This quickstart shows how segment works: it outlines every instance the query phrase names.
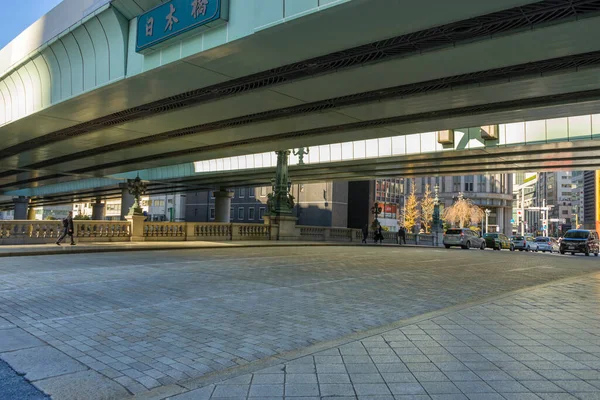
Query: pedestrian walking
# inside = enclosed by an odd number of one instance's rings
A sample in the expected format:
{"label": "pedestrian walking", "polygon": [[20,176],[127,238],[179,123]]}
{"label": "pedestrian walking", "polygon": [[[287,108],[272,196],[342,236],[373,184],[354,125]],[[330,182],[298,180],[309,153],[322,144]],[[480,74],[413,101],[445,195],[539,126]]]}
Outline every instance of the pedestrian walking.
{"label": "pedestrian walking", "polygon": [[379,225],[376,231],[375,240],[375,242],[376,244],[379,239],[379,243],[382,244],[383,238],[383,230],[381,226],[382,225]]}
{"label": "pedestrian walking", "polygon": [[72,211],[70,211],[67,217],[68,218],[63,219],[63,233],[59,239],[57,240],[56,244],[60,246],[62,240],[68,235],[70,236],[71,241],[71,245],[75,245],[74,238],[74,230],[73,215]]}
{"label": "pedestrian walking", "polygon": [[362,243],[367,243],[368,233],[368,224],[365,224],[363,228],[362,229],[362,234],[363,236]]}
{"label": "pedestrian walking", "polygon": [[399,228],[398,235],[398,240],[399,244],[406,244],[406,230],[404,226],[402,226]]}

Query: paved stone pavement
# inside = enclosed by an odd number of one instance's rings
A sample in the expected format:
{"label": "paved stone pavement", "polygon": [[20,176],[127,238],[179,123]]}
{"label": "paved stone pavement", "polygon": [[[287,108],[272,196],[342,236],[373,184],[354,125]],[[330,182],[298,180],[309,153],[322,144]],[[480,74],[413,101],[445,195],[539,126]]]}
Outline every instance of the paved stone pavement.
{"label": "paved stone pavement", "polygon": [[[343,242],[339,243],[331,242],[284,241],[255,240],[257,241],[179,241],[163,242],[159,241],[143,242],[80,242],[75,246],[66,245],[58,246],[54,243],[42,244],[0,245],[0,257],[32,256],[39,255],[50,255],[86,253],[122,252],[161,250],[215,249],[218,248],[231,248],[242,247],[246,248],[255,247],[264,247],[309,246],[313,247],[322,246],[354,246],[358,244],[357,242]],[[387,241],[384,246],[396,245],[397,244]],[[407,245],[407,247],[416,247],[413,245]],[[369,245],[376,245],[370,242]]]}
{"label": "paved stone pavement", "polygon": [[[272,364],[289,352],[433,311],[531,286],[598,271],[600,264],[598,258],[572,257],[502,252],[370,247],[333,247],[251,248],[92,254],[6,258],[0,264],[0,356],[39,387],[56,398],[80,398],[77,393],[86,393],[86,399],[126,397],[130,394],[158,398],[198,387],[208,381],[254,368],[262,362]],[[265,387],[256,397],[266,397],[269,388]],[[342,371],[338,365],[329,372]]]}
{"label": "paved stone pavement", "polygon": [[333,397],[337,399],[473,399],[523,400],[536,399],[600,399],[600,300],[599,295],[600,273],[512,295],[427,319],[395,329],[251,373],[239,376],[171,397],[175,400],[266,399],[319,399]]}

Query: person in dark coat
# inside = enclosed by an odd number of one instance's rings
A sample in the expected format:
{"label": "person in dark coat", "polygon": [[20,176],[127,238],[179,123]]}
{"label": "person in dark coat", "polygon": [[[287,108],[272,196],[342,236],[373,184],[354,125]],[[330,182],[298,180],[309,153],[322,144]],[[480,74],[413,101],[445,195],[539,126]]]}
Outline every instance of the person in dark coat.
{"label": "person in dark coat", "polygon": [[376,231],[376,241],[375,239],[376,243],[378,238],[380,244],[382,244],[383,238],[384,238],[383,234],[383,230],[381,226],[382,225],[379,225]]}
{"label": "person in dark coat", "polygon": [[362,243],[367,243],[368,233],[368,224],[365,224],[363,228],[362,229],[362,234],[363,236]]}
{"label": "person in dark coat", "polygon": [[401,244],[406,244],[406,230],[403,225],[399,228],[398,235],[398,243]]}
{"label": "person in dark coat", "polygon": [[73,215],[72,211],[70,211],[67,217],[68,218],[63,219],[63,229],[64,227],[63,233],[59,239],[57,240],[56,244],[60,246],[61,241],[68,235],[70,236],[71,241],[71,245],[75,245],[74,238],[74,230]]}

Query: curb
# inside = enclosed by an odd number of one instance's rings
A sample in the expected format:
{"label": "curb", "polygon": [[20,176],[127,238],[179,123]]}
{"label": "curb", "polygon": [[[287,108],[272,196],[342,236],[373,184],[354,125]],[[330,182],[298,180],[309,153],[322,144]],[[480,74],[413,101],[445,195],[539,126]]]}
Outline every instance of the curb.
{"label": "curb", "polygon": [[[381,245],[373,244],[365,244],[352,242],[348,243],[344,242],[331,242],[325,243],[313,242],[299,243],[265,244],[248,244],[240,245],[236,244],[226,245],[208,245],[195,247],[191,246],[145,246],[120,248],[116,247],[112,248],[74,247],[64,247],[54,250],[47,249],[24,251],[0,252],[0,258],[5,257],[16,257],[33,256],[56,255],[73,254],[96,253],[128,252],[151,251],[178,250],[203,250],[226,249],[255,248],[299,247],[334,247],[349,246],[362,247],[360,246],[373,247],[401,248],[405,247],[412,248],[442,248],[442,247],[419,245],[408,245],[386,244]],[[231,243],[229,242],[219,242],[222,243]]]}

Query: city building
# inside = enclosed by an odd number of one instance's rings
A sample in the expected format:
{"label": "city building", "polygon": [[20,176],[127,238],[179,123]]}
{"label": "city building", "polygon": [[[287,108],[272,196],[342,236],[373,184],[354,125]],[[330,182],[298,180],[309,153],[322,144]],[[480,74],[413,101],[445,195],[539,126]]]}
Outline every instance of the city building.
{"label": "city building", "polygon": [[574,221],[574,227],[583,226],[585,219],[585,215],[584,208],[585,210],[584,197],[585,192],[584,189],[584,171],[572,171],[572,189],[571,194],[572,204],[573,210],[572,210]]}
{"label": "city building", "polygon": [[583,226],[587,229],[596,229],[600,231],[600,170],[598,171],[584,171],[584,221]]}
{"label": "city building", "polygon": [[161,221],[180,222],[186,220],[186,193],[176,193],[174,194],[154,195],[146,198],[142,198],[142,209],[147,212],[149,222],[150,221]]}
{"label": "city building", "polygon": [[[338,227],[346,227],[348,223],[348,182],[339,181],[305,184],[293,184],[290,189],[295,199],[295,204],[292,215],[298,218],[298,225]],[[233,189],[229,189],[233,194],[230,211],[230,221],[240,223],[260,223],[264,221],[263,217],[267,211],[267,196],[272,187],[263,186],[261,187],[240,187]],[[215,220],[215,199],[213,191],[186,192],[185,220],[189,222],[210,222]]]}
{"label": "city building", "polygon": [[355,228],[362,228],[366,225],[371,226],[375,218],[372,209],[376,202],[382,213],[378,215],[378,222],[383,228],[396,233],[398,229],[398,219],[400,218],[403,205],[405,200],[404,178],[386,178],[367,181],[352,181],[348,183],[348,227]]}
{"label": "city building", "polygon": [[513,174],[513,199],[512,228],[512,233],[515,234],[523,232],[534,234],[541,231],[544,227],[541,210],[531,209],[537,206],[537,197],[538,177],[537,173],[524,173],[522,172]]}
{"label": "city building", "polygon": [[[510,236],[512,230],[513,186],[513,174],[493,174],[489,175],[476,175],[433,177],[415,178],[416,195],[421,198],[428,184],[432,191],[438,185],[438,197],[440,201],[440,215],[446,207],[451,206],[461,193],[466,198],[471,200],[474,204],[490,211],[488,215],[488,231],[502,232]],[[409,185],[406,185],[405,190],[407,196],[410,192]],[[479,225],[484,229],[484,220]]]}
{"label": "city building", "polygon": [[[361,229],[366,223],[370,224],[373,220],[371,208],[375,202],[379,203],[383,213],[379,220],[382,225],[388,227],[390,231],[397,231],[398,225],[402,223],[402,217],[406,198],[410,195],[412,182],[414,182],[416,195],[420,199],[425,192],[428,184],[433,196],[434,188],[438,186],[438,197],[440,201],[440,213],[443,213],[444,208],[452,205],[460,193],[477,205],[490,211],[488,218],[489,229],[511,234],[512,207],[513,197],[512,175],[502,174],[493,175],[477,175],[434,177],[422,177],[411,179],[400,178],[353,182],[349,182],[349,227]],[[420,230],[420,224],[416,225],[415,231]]]}
{"label": "city building", "polygon": [[558,236],[572,228],[574,223],[573,218],[572,189],[572,171],[560,171],[558,172],[543,172],[538,174],[537,197],[537,207],[549,206],[548,215],[548,231],[549,235]]}

